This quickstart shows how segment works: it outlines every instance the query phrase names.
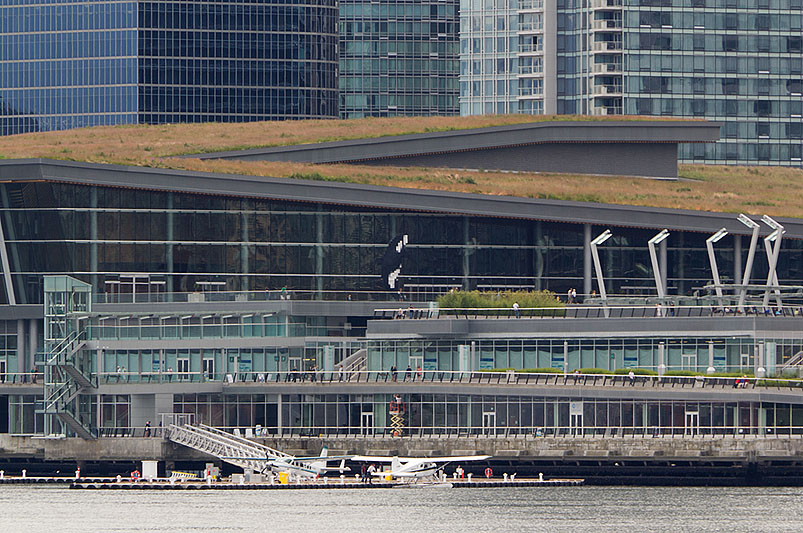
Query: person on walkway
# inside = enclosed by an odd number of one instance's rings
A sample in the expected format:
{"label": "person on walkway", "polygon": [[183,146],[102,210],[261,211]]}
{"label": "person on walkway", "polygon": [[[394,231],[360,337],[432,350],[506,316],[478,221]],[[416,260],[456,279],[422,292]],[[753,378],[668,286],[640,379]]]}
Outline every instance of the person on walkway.
{"label": "person on walkway", "polygon": [[515,318],[520,318],[520,316],[519,305],[517,301],[515,301],[512,306]]}
{"label": "person on walkway", "polygon": [[412,369],[409,363],[405,373],[404,379],[405,383],[407,380],[412,378]]}
{"label": "person on walkway", "polygon": [[395,364],[395,363],[391,366],[390,370],[392,378],[392,381],[395,382],[397,381],[397,368]]}
{"label": "person on walkway", "polygon": [[151,435],[151,422],[152,421],[148,420],[145,425],[144,436],[146,437],[150,437]]}
{"label": "person on walkway", "polygon": [[631,385],[633,385],[635,382],[635,374],[633,370],[631,369],[628,374],[628,377]]}
{"label": "person on walkway", "polygon": [[368,475],[367,480],[368,480],[368,484],[372,484],[372,479],[374,474],[377,470],[374,464],[372,464],[368,467],[367,471]]}

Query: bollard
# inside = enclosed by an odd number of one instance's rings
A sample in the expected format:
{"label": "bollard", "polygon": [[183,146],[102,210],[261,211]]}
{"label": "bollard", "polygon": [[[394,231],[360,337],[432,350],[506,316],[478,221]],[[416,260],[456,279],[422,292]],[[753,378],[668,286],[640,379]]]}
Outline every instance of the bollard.
{"label": "bollard", "polygon": [[345,475],[342,474],[338,477],[340,477],[341,485],[344,485],[345,483]]}
{"label": "bollard", "polygon": [[0,470],[0,479],[4,479],[4,470]]}
{"label": "bollard", "polygon": [[447,480],[447,476],[446,473],[443,473],[442,471],[442,481],[444,484]]}
{"label": "bollard", "polygon": [[206,481],[207,486],[211,486],[211,476],[207,476]]}
{"label": "bollard", "polygon": [[323,479],[324,485],[328,485],[328,477],[324,477]]}
{"label": "bollard", "polygon": [[467,475],[468,483],[471,483],[472,475],[473,475],[472,473],[468,473]]}
{"label": "bollard", "polygon": [[175,483],[176,482],[176,478],[171,477],[169,480],[171,486],[173,486]]}
{"label": "bollard", "polygon": [[542,482],[544,481],[543,473],[539,473],[539,481]]}
{"label": "bollard", "polygon": [[122,479],[121,475],[118,474],[116,477],[116,482],[119,483],[120,483]]}
{"label": "bollard", "polygon": [[511,483],[512,482],[516,480],[515,479],[516,473],[513,473],[510,478]]}
{"label": "bollard", "polygon": [[506,482],[508,481],[508,475],[507,473],[503,473],[503,481]]}
{"label": "bollard", "polygon": [[456,480],[458,479],[458,473],[455,471],[453,474],[453,479]]}
{"label": "bollard", "polygon": [[22,478],[26,478],[27,474],[27,470],[25,469],[24,468],[21,472],[21,476]]}
{"label": "bollard", "polygon": [[269,479],[270,486],[275,484],[275,478],[273,474],[270,474]]}

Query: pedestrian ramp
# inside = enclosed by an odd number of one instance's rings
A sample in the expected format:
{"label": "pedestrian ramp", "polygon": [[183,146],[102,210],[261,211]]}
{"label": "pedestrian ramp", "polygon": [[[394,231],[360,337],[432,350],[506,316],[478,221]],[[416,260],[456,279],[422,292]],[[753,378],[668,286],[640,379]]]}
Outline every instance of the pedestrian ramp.
{"label": "pedestrian ramp", "polygon": [[212,456],[243,469],[250,469],[258,472],[263,470],[266,466],[266,461],[289,458],[293,459],[292,455],[280,451],[239,436],[228,433],[219,429],[201,424],[194,425],[188,424],[181,425],[169,424],[167,438],[171,441]]}

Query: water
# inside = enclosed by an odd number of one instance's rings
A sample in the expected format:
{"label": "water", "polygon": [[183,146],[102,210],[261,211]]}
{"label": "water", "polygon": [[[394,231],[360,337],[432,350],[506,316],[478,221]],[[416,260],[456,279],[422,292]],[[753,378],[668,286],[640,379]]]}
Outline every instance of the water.
{"label": "water", "polygon": [[381,531],[457,533],[492,531],[577,531],[581,532],[700,531],[799,531],[803,526],[803,488],[589,487],[466,489],[407,489],[236,491],[84,491],[58,487],[0,486],[0,531],[6,532],[175,531],[367,532]]}

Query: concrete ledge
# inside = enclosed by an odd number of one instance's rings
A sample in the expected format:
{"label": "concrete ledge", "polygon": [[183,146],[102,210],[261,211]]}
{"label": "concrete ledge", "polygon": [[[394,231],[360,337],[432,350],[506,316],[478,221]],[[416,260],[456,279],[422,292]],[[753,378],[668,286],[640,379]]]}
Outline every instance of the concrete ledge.
{"label": "concrete ledge", "polygon": [[497,450],[495,454],[495,456],[502,457],[519,457],[523,454],[521,450]]}

